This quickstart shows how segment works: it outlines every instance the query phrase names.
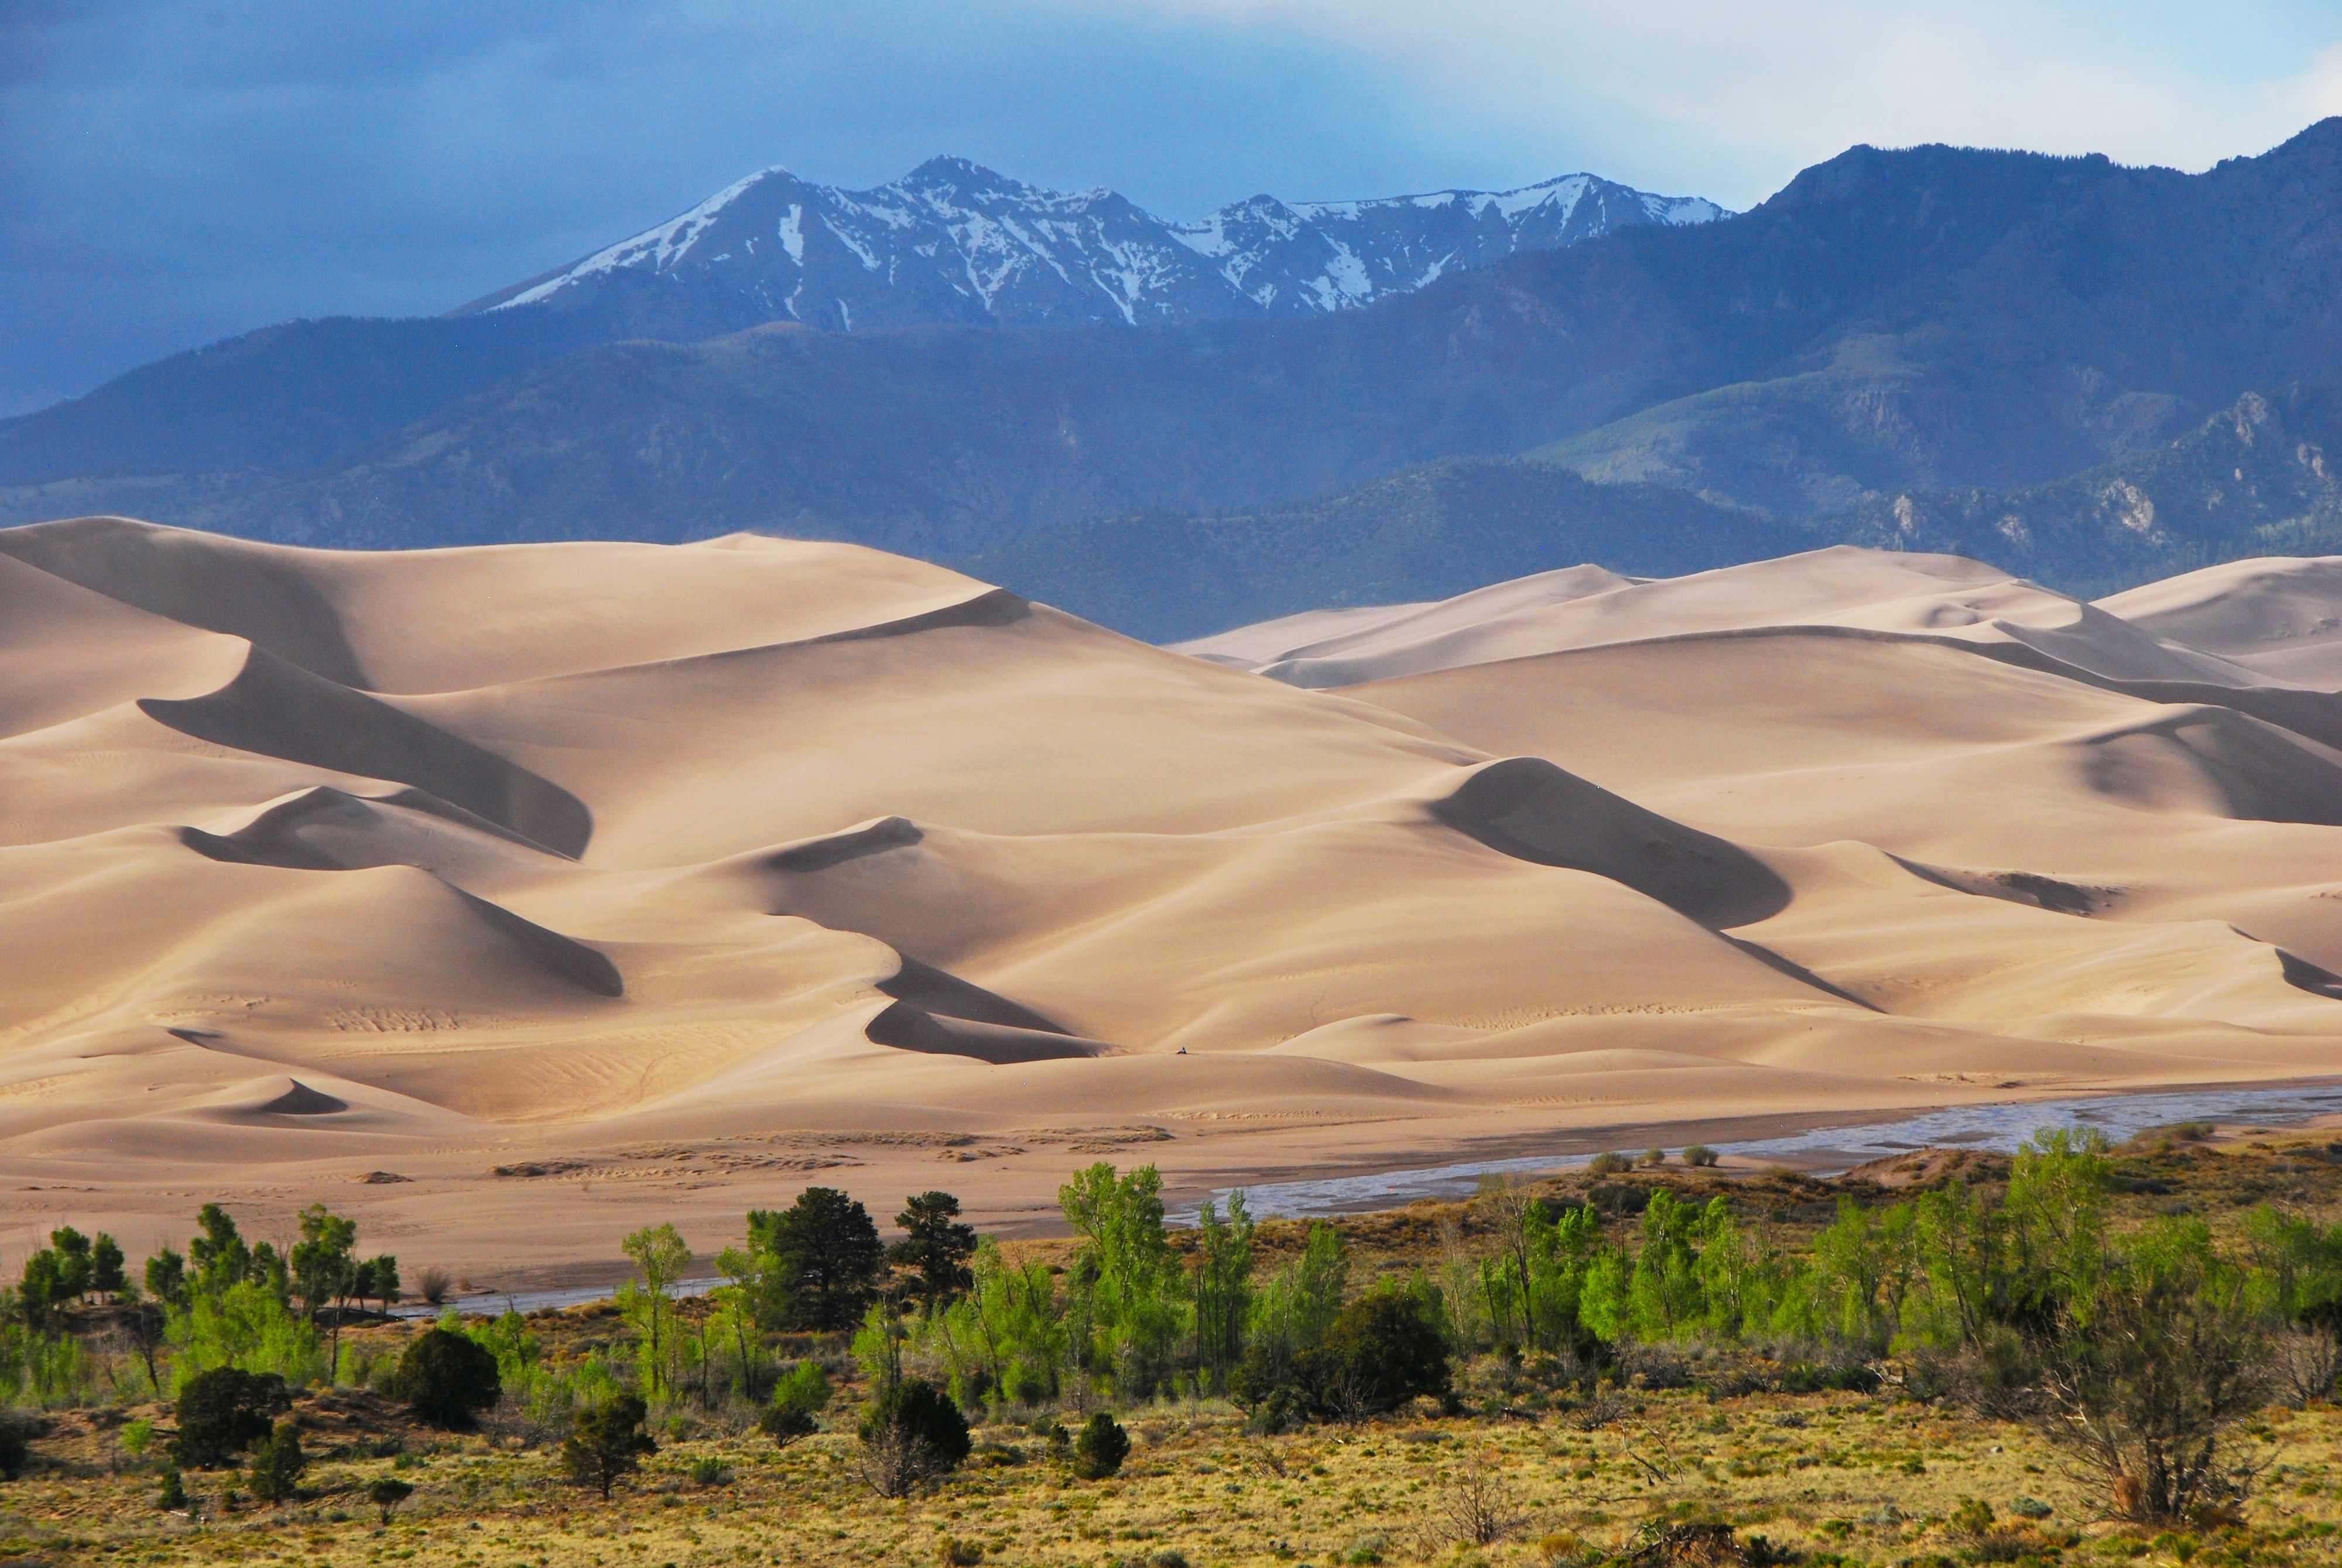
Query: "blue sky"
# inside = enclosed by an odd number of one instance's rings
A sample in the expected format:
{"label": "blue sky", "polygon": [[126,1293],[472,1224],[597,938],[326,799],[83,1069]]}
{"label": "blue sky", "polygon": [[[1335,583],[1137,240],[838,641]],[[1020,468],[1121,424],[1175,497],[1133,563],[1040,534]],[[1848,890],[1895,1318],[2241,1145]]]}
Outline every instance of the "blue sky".
{"label": "blue sky", "polygon": [[1262,191],[1304,199],[1519,184],[1582,167],[1646,188],[1746,206],[1847,145],[1942,141],[2084,152],[2192,168],[2264,149],[2342,105],[2342,6],[2283,0],[2057,4],[1725,0],[507,0],[493,6],[441,0],[0,0],[0,414],[42,404],[158,355],[295,315],[435,313],[660,220],[747,171],[777,162],[814,179],[863,186],[951,151],[1046,185],[1109,185],[1172,217]]}

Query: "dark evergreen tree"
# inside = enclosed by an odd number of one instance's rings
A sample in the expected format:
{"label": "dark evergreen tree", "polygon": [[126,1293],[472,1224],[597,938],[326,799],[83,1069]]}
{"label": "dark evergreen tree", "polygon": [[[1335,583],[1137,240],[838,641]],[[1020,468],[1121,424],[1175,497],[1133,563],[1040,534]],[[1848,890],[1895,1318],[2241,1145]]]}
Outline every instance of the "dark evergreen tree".
{"label": "dark evergreen tree", "polygon": [[58,1283],[64,1295],[78,1301],[92,1288],[94,1273],[93,1244],[90,1239],[70,1225],[51,1233],[51,1248],[56,1255]]}
{"label": "dark evergreen tree", "polygon": [[1100,1480],[1118,1473],[1131,1445],[1127,1433],[1107,1412],[1095,1412],[1072,1445],[1076,1473],[1084,1480]]}
{"label": "dark evergreen tree", "polygon": [[747,1218],[751,1245],[772,1257],[786,1298],[788,1326],[825,1332],[854,1325],[874,1293],[884,1253],[874,1223],[864,1206],[841,1191],[811,1186],[786,1211],[752,1211]]}
{"label": "dark evergreen tree", "polygon": [[241,1237],[235,1221],[218,1203],[205,1203],[198,1212],[197,1223],[203,1233],[190,1241],[187,1261],[193,1275],[193,1289],[203,1293],[216,1293],[250,1278],[253,1260],[250,1248]]}
{"label": "dark evergreen tree", "polygon": [[148,1259],[144,1265],[144,1281],[147,1291],[156,1301],[175,1308],[185,1309],[190,1301],[190,1284],[185,1258],[165,1245]]}
{"label": "dark evergreen tree", "polygon": [[974,1283],[969,1263],[976,1249],[977,1236],[974,1227],[958,1220],[962,1206],[955,1194],[937,1190],[909,1197],[895,1223],[906,1234],[888,1250],[888,1261],[910,1273],[908,1294],[932,1313],[966,1292]]}
{"label": "dark evergreen tree", "polygon": [[503,1394],[495,1355],[465,1334],[435,1327],[418,1338],[404,1353],[393,1381],[393,1395],[408,1403],[424,1421],[446,1429],[469,1427],[478,1413],[494,1408]]}
{"label": "dark evergreen tree", "polygon": [[655,1442],[642,1430],[648,1411],[643,1400],[635,1394],[620,1394],[578,1415],[573,1435],[565,1441],[561,1453],[565,1472],[575,1484],[596,1487],[606,1500],[616,1480],[637,1470],[642,1457],[656,1451]]}
{"label": "dark evergreen tree", "polygon": [[950,1472],[966,1459],[972,1446],[965,1416],[949,1395],[920,1377],[899,1379],[867,1405],[859,1426],[862,1473],[866,1481],[880,1496],[903,1497],[925,1482]]}
{"label": "dark evergreen tree", "polygon": [[89,1287],[92,1291],[110,1296],[118,1296],[128,1289],[124,1253],[115,1240],[109,1233],[100,1233],[94,1239],[92,1256],[92,1272]]}
{"label": "dark evergreen tree", "polygon": [[176,1403],[177,1437],[171,1449],[175,1463],[188,1468],[212,1468],[231,1463],[235,1454],[270,1434],[275,1419],[290,1408],[290,1398],[284,1378],[275,1373],[255,1373],[228,1366],[198,1374],[183,1386]]}
{"label": "dark evergreen tree", "polygon": [[255,1446],[249,1469],[249,1483],[255,1494],[267,1503],[281,1503],[294,1497],[307,1463],[295,1426],[289,1421],[279,1421],[270,1434]]}
{"label": "dark evergreen tree", "polygon": [[367,1487],[366,1499],[379,1510],[382,1523],[386,1525],[390,1523],[394,1511],[413,1493],[414,1488],[411,1484],[396,1478],[385,1476],[377,1479]]}

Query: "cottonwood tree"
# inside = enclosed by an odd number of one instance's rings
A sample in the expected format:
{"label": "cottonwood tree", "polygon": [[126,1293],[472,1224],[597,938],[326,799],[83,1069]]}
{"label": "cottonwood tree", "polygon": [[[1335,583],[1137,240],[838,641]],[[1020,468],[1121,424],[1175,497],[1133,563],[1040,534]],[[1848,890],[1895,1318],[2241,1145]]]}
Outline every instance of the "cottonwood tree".
{"label": "cottonwood tree", "polygon": [[630,1283],[619,1292],[619,1306],[643,1336],[645,1380],[653,1393],[664,1392],[672,1385],[669,1358],[674,1350],[674,1286],[682,1280],[692,1258],[689,1247],[671,1223],[636,1231],[625,1238],[621,1246],[641,1276],[639,1285]]}

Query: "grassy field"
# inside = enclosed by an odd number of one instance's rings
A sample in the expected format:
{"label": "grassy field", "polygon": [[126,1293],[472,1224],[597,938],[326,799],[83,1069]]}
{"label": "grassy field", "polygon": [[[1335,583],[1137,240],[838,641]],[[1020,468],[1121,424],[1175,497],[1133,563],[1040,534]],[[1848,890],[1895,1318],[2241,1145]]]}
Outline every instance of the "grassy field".
{"label": "grassy field", "polygon": [[[1908,1396],[1893,1377],[1875,1393],[1780,1393],[1778,1370],[1747,1350],[1641,1352],[1599,1389],[1541,1386],[1530,1371],[1487,1359],[1464,1371],[1460,1415],[1425,1407],[1369,1423],[1248,1437],[1240,1413],[1220,1402],[1171,1403],[1121,1410],[1136,1444],[1119,1477],[1076,1481],[1044,1434],[1051,1413],[977,1427],[976,1456],[937,1489],[903,1503],[880,1501],[859,1480],[848,1386],[821,1434],[779,1451],[736,1411],[661,1414],[658,1453],[607,1502],[563,1482],[552,1435],[505,1415],[457,1437],[416,1427],[395,1403],[361,1388],[315,1391],[295,1407],[313,1462],[297,1503],[270,1508],[236,1495],[235,1472],[190,1473],[191,1509],[158,1509],[155,1469],[125,1453],[123,1436],[142,1416],[167,1436],[165,1407],[49,1412],[25,1477],[0,1490],[0,1558],[35,1562],[386,1563],[641,1568],[729,1563],[1264,1564],[1407,1563],[1585,1563],[1641,1551],[1645,1563],[1713,1558],[1713,1537],[1659,1533],[1682,1523],[1728,1523],[1743,1557],[1821,1565],[2048,1562],[2322,1563],[2342,1559],[2342,1411],[2275,1407],[2242,1438],[2260,1474],[2233,1521],[2154,1535],[2105,1520],[2101,1498],[2043,1437]],[[2129,1151],[2119,1171],[2127,1214],[2191,1210],[2223,1226],[2263,1199],[2329,1218],[2342,1206],[2342,1153],[2300,1135],[2211,1147],[2187,1141]],[[1631,1218],[1649,1186],[1725,1191],[1756,1221],[1791,1231],[1822,1223],[1839,1191],[1877,1192],[1870,1183],[1673,1170],[1553,1183],[1552,1190]],[[1470,1241],[1480,1220],[1475,1206],[1427,1203],[1343,1222],[1356,1256],[1369,1267],[1409,1268]],[[624,1328],[606,1305],[533,1318],[555,1359],[608,1344]],[[370,1482],[394,1473],[415,1491],[387,1523],[364,1498]],[[1298,1226],[1263,1227],[1264,1258],[1296,1243]],[[406,1323],[354,1331],[383,1346],[421,1330]],[[1944,1175],[1943,1162],[1914,1162],[1888,1180]]]}

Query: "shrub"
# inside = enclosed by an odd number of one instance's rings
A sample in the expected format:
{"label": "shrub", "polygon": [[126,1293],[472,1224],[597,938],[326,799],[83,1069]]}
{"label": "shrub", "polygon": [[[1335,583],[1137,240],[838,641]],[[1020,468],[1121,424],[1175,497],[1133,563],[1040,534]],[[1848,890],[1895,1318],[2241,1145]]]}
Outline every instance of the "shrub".
{"label": "shrub", "polygon": [[394,1511],[412,1495],[414,1489],[411,1484],[393,1477],[382,1477],[375,1480],[367,1487],[365,1494],[368,1502],[379,1510],[382,1522],[389,1524]]}
{"label": "shrub", "polygon": [[466,1335],[435,1327],[418,1338],[404,1353],[392,1384],[393,1396],[409,1404],[421,1418],[441,1428],[458,1429],[470,1426],[476,1413],[495,1407],[503,1394],[495,1355]]}
{"label": "shrub", "polygon": [[177,1464],[166,1463],[161,1475],[160,1485],[155,1501],[156,1508],[165,1511],[182,1511],[188,1508],[189,1501],[182,1473]]}
{"label": "shrub", "polygon": [[616,1480],[639,1469],[641,1456],[656,1452],[656,1442],[642,1429],[648,1412],[644,1401],[635,1394],[619,1394],[577,1416],[575,1433],[563,1443],[562,1457],[565,1473],[575,1484],[596,1487],[606,1501]]}
{"label": "shrub", "polygon": [[1331,1361],[1321,1384],[1330,1413],[1376,1413],[1388,1411],[1416,1396],[1445,1396],[1452,1386],[1448,1350],[1440,1328],[1419,1298],[1402,1290],[1376,1290],[1345,1307],[1335,1320],[1319,1356]]}
{"label": "shrub", "polygon": [[231,1366],[200,1373],[184,1384],[176,1403],[178,1435],[173,1445],[173,1459],[181,1466],[202,1469],[225,1465],[238,1453],[270,1434],[275,1418],[289,1409],[290,1398],[284,1378],[273,1373],[253,1373]]}
{"label": "shrub", "polygon": [[733,1472],[715,1456],[706,1456],[695,1461],[690,1469],[690,1477],[696,1484],[705,1487],[716,1487],[728,1484],[735,1479]]}
{"label": "shrub", "polygon": [[307,1463],[296,1429],[290,1421],[279,1422],[271,1434],[255,1446],[250,1470],[250,1486],[256,1496],[268,1503],[280,1503],[293,1497]]}
{"label": "shrub", "polygon": [[1686,1165],[1700,1168],[1713,1167],[1718,1164],[1720,1157],[1716,1151],[1707,1145],[1696,1144],[1684,1150],[1683,1158]]}
{"label": "shrub", "polygon": [[1632,1168],[1632,1163],[1626,1156],[1615,1153],[1605,1153],[1595,1155],[1586,1167],[1588,1174],[1596,1176],[1606,1176],[1623,1173]]}
{"label": "shrub", "polygon": [[986,1550],[980,1543],[946,1535],[938,1540],[936,1556],[938,1568],[974,1568],[983,1561]]}
{"label": "shrub", "polygon": [[427,1265],[417,1271],[416,1288],[422,1301],[433,1306],[444,1304],[449,1294],[453,1283],[447,1271],[436,1265]]}
{"label": "shrub", "polygon": [[1483,1454],[1448,1486],[1436,1506],[1445,1534],[1452,1541],[1476,1546],[1490,1546],[1516,1533],[1528,1520],[1527,1510],[1496,1468],[1494,1454]]}
{"label": "shrub", "polygon": [[[2245,1273],[2217,1255],[2201,1222],[2167,1223],[2141,1235],[2103,1272],[2000,1353],[2006,1364],[1983,1365],[1977,1377],[1987,1410],[2015,1415],[2071,1450],[2107,1482],[2114,1513],[2137,1522],[2161,1523],[2188,1518],[2198,1507],[2239,1493],[2253,1469],[2222,1446],[2235,1428],[2263,1405],[2272,1380],[2265,1325]],[[1972,1356],[1979,1364],[1995,1347],[1986,1344]]]}
{"label": "shrub", "polygon": [[972,1447],[965,1417],[948,1395],[922,1378],[900,1380],[867,1406],[859,1426],[864,1479],[880,1496],[903,1497],[924,1483],[948,1473],[966,1459]]}
{"label": "shrub", "polygon": [[1107,1413],[1101,1411],[1093,1414],[1073,1444],[1076,1473],[1084,1480],[1100,1480],[1118,1473],[1132,1445],[1126,1431]]}
{"label": "shrub", "polygon": [[116,1438],[117,1450],[134,1464],[142,1463],[154,1444],[155,1428],[151,1421],[141,1418],[126,1423]]}
{"label": "shrub", "polygon": [[1408,1290],[1386,1286],[1349,1303],[1336,1313],[1320,1346],[1293,1355],[1281,1371],[1266,1357],[1249,1354],[1232,1381],[1232,1393],[1249,1413],[1248,1429],[1259,1435],[1289,1431],[1312,1419],[1356,1420],[1392,1410],[1417,1395],[1446,1396],[1450,1391],[1449,1352],[1433,1304]]}
{"label": "shrub", "polygon": [[13,1483],[22,1474],[30,1459],[30,1431],[25,1419],[13,1413],[0,1413],[0,1478]]}
{"label": "shrub", "polygon": [[832,1391],[825,1370],[816,1362],[803,1360],[779,1382],[773,1402],[758,1421],[759,1429],[782,1448],[819,1430],[814,1417],[828,1404]]}
{"label": "shrub", "polygon": [[1666,1164],[1667,1156],[1665,1149],[1655,1147],[1646,1151],[1639,1163],[1646,1167],[1656,1168],[1663,1166]]}

